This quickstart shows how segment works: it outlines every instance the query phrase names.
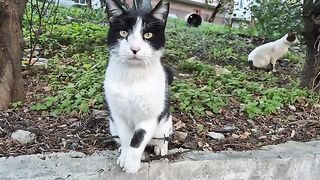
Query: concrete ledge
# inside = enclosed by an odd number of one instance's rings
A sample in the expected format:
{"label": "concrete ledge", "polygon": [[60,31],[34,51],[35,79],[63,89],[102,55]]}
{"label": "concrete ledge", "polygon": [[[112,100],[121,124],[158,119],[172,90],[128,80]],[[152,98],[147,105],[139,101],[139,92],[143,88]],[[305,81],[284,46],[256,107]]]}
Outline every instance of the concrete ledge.
{"label": "concrete ledge", "polygon": [[226,180],[258,180],[262,179],[273,180],[318,180],[320,176],[320,141],[302,143],[290,141],[284,144],[273,146],[267,146],[260,150],[241,152],[222,152],[216,153],[208,152],[191,152],[183,154],[181,159],[173,162],[164,160],[145,163],[139,173],[135,174],[127,174],[121,171],[115,164],[118,153],[113,151],[107,151],[96,153],[90,156],[85,156],[84,154],[76,152],[64,153],[55,153],[44,155],[34,155],[4,158],[0,158],[0,180],[15,180],[19,179],[30,180],[98,180],[142,180],[146,179],[155,180],[177,180],[181,179],[186,180],[201,180],[208,179],[217,180],[221,179]]}

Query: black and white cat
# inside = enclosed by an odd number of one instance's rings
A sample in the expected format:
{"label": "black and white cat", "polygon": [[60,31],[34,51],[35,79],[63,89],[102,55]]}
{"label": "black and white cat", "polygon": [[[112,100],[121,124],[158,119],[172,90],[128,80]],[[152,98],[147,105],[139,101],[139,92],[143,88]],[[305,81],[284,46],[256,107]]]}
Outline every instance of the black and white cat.
{"label": "black and white cat", "polygon": [[168,141],[152,139],[167,137],[172,133],[172,119],[169,110],[169,86],[172,81],[172,75],[161,63],[160,59],[164,52],[165,40],[165,29],[169,8],[169,4],[164,4],[161,0],[150,13],[140,10],[124,10],[117,0],[107,0],[107,11],[109,16],[110,28],[108,34],[107,41],[110,51],[110,57],[105,77],[104,86],[106,98],[110,112],[110,131],[113,136],[119,136],[119,140],[121,153],[116,163],[125,171],[129,173],[136,173],[140,168],[140,161],[146,145],[154,145],[154,151],[156,155],[166,155],[168,152]]}
{"label": "black and white cat", "polygon": [[299,41],[295,34],[296,33],[289,33],[287,34],[281,38],[273,42],[270,42],[259,46],[252,51],[249,55],[248,60],[254,67],[261,68],[268,68],[271,64],[272,68],[273,73],[274,72],[276,71],[275,67],[276,61],[282,57],[288,52],[288,48],[292,45],[298,43]]}

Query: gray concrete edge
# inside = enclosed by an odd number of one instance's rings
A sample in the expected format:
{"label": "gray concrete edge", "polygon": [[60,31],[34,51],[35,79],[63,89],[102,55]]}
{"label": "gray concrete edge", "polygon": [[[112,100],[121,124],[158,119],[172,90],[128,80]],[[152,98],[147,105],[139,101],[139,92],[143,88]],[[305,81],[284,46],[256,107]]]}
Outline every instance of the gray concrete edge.
{"label": "gray concrete edge", "polygon": [[[304,143],[290,141],[284,144],[266,146],[259,150],[241,152],[227,151],[215,153],[211,152],[195,151],[181,154],[181,158],[170,162],[166,159],[153,161],[149,163],[143,163],[141,170],[135,174],[127,174],[121,171],[115,164],[119,152],[111,151],[102,151],[89,156],[79,152],[57,153],[0,158],[0,180],[64,180],[98,180],[102,179],[113,180],[130,180],[157,179],[161,180],[184,179],[210,179],[237,180],[241,179],[245,180],[272,179],[313,180],[320,179],[320,141],[313,141]],[[170,152],[183,151],[183,150],[174,150]]]}

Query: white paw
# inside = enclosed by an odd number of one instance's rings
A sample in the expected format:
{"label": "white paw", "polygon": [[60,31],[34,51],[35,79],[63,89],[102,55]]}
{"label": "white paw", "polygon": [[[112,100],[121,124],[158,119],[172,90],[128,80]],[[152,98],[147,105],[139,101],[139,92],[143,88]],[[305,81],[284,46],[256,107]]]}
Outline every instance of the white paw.
{"label": "white paw", "polygon": [[118,152],[121,153],[122,147],[121,145],[118,149]]}
{"label": "white paw", "polygon": [[135,152],[131,149],[126,148],[122,148],[120,147],[121,152],[120,155],[117,160],[117,166],[118,164],[121,169],[122,167],[122,170],[128,173],[136,173],[140,169],[141,153],[140,156]]}
{"label": "white paw", "polygon": [[273,69],[272,72],[277,72],[276,69]]}
{"label": "white paw", "polygon": [[126,151],[123,149],[122,148],[120,155],[117,160],[117,165],[119,165],[119,167],[123,168],[125,163],[126,155]]}
{"label": "white paw", "polygon": [[159,155],[163,156],[168,154],[168,148],[167,143],[162,144],[164,145],[157,145],[154,147],[154,151],[155,155],[159,156],[157,155]]}
{"label": "white paw", "polygon": [[144,152],[141,157],[141,159],[142,161],[148,159],[146,157],[148,156],[146,152]]}
{"label": "white paw", "polygon": [[138,161],[134,160],[135,161],[127,160],[126,161],[124,165],[123,170],[124,171],[128,173],[135,173],[139,171],[140,167],[140,158]]}

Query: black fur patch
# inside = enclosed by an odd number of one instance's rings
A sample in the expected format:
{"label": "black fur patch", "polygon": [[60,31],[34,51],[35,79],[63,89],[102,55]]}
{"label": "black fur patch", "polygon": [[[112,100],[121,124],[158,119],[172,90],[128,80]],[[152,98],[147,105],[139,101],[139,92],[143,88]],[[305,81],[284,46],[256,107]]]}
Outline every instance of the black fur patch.
{"label": "black fur patch", "polygon": [[144,139],[144,137],[146,133],[147,132],[143,129],[139,129],[135,131],[133,136],[131,140],[130,146],[134,148],[138,148],[141,144]]}
{"label": "black fur patch", "polygon": [[251,61],[248,61],[248,62],[250,69],[254,70],[255,68],[254,64],[253,66],[253,61],[249,60]]}
{"label": "black fur patch", "polygon": [[165,73],[166,75],[166,79],[169,85],[171,85],[174,79],[174,74],[171,68],[167,66],[163,66],[164,68]]}
{"label": "black fur patch", "polygon": [[295,41],[296,37],[295,33],[288,33],[288,35],[286,39],[287,41],[291,42]]}
{"label": "black fur patch", "polygon": [[166,86],[164,107],[163,111],[162,111],[158,117],[158,122],[159,124],[161,120],[162,120],[165,116],[167,120],[170,114],[169,110],[170,102],[170,94],[169,85],[171,85],[173,81],[173,72],[169,67],[165,66],[163,66],[164,72],[165,70],[166,82]]}

